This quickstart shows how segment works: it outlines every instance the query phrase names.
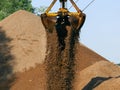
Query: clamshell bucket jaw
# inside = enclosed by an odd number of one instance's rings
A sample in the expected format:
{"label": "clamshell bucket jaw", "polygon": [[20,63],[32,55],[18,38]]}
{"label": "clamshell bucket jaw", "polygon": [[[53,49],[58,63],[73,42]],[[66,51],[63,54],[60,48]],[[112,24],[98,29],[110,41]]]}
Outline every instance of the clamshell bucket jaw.
{"label": "clamshell bucket jaw", "polygon": [[[66,0],[59,0],[59,3],[60,1],[62,8],[61,6],[57,12],[50,12],[51,8],[53,7],[57,0],[53,0],[53,1],[50,5],[45,12],[46,13],[41,14],[41,18],[44,26],[47,30],[51,30],[50,29],[52,25],[54,27],[57,23],[57,21],[58,23],[60,19],[61,23],[65,23],[66,21],[64,20],[67,20],[68,18],[68,20],[70,23],[70,24],[74,29],[75,30],[79,30],[81,28],[84,23],[86,15],[79,9],[73,0],[70,0],[70,2],[71,2],[73,7],[76,9],[76,12],[71,12],[66,8],[65,3],[68,1]],[[67,19],[66,18],[67,16]]]}

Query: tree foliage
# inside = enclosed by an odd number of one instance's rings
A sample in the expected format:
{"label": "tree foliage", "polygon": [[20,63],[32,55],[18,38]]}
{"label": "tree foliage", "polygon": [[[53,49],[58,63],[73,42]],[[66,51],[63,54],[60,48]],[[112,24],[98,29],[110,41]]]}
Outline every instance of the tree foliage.
{"label": "tree foliage", "polygon": [[6,17],[14,12],[18,10],[24,10],[32,12],[34,12],[34,8],[33,10],[31,3],[31,0],[0,0],[0,20],[4,19]]}

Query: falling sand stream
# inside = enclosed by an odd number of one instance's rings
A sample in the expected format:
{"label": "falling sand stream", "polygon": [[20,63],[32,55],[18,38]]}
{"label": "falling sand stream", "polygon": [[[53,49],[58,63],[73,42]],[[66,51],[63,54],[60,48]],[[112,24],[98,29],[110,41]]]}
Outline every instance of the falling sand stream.
{"label": "falling sand stream", "polygon": [[74,56],[76,43],[78,42],[78,35],[77,31],[73,29],[71,25],[67,25],[67,24],[62,27],[60,31],[59,28],[55,27],[55,23],[49,22],[48,28],[49,27],[46,31],[47,33],[47,54],[45,64],[46,62],[47,79],[47,90],[71,90],[72,88],[72,82],[74,78],[74,67],[75,61]]}

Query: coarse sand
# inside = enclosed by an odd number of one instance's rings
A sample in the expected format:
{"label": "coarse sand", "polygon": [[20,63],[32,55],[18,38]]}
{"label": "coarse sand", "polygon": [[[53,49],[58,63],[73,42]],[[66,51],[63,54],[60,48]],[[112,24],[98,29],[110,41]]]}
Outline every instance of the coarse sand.
{"label": "coarse sand", "polygon": [[[66,47],[63,51],[59,50],[58,37],[53,23],[48,23],[52,26],[53,32],[48,32],[44,27],[41,21],[41,18],[29,12],[22,10],[21,10],[14,13],[6,18],[0,22],[0,90],[67,90],[94,90],[119,90],[120,78],[120,67],[110,62],[90,49],[84,45],[78,42],[78,37],[77,40],[73,33],[73,29],[69,26],[65,27],[67,28],[68,35],[65,40]],[[70,43],[73,42],[75,43]]]}
{"label": "coarse sand", "polygon": [[[102,85],[99,84],[106,82],[106,81],[108,82],[111,80],[109,79],[115,78],[119,77],[118,78],[119,78],[120,74],[120,67],[116,65],[114,65],[114,64],[107,61],[99,61],[92,65],[79,72],[76,76],[76,78],[74,82],[75,85],[74,90],[91,90],[95,89],[96,90],[100,90],[100,89],[96,89],[98,88],[96,87],[100,85],[101,89],[101,90],[106,90],[110,90],[108,89],[107,88],[105,89],[104,87],[106,87],[106,86],[102,87],[103,86],[104,85]],[[113,82],[113,83],[110,84],[112,85],[107,85],[109,86],[113,88],[114,89],[110,89],[111,90],[118,90],[120,89],[115,89],[118,84],[117,84]],[[120,80],[117,81],[117,78],[116,80],[116,82],[120,82]],[[110,86],[113,85],[114,85],[114,87]],[[80,82],[81,81],[83,82]]]}
{"label": "coarse sand", "polygon": [[0,22],[0,27],[1,35],[3,31],[4,32],[6,36],[3,38],[7,37],[12,40],[7,43],[11,48],[10,48],[10,52],[9,52],[14,59],[9,62],[13,65],[13,71],[16,72],[27,70],[31,67],[35,67],[35,63],[36,64],[40,63],[39,64],[44,62],[46,49],[46,33],[44,28],[43,25],[39,25],[41,24],[41,19],[35,15],[34,15],[31,13],[25,11],[19,10],[21,11],[16,12],[13,14],[7,17],[7,18]]}

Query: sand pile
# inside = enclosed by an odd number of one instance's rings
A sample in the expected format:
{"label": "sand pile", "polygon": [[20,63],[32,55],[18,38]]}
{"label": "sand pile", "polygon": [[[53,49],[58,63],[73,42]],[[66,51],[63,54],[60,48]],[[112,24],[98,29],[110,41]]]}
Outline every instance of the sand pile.
{"label": "sand pile", "polygon": [[[16,12],[8,17],[2,21],[0,23],[0,66],[0,82],[4,85],[0,84],[0,87],[4,86],[7,82],[7,85],[12,83],[14,78],[15,80],[17,76],[16,75],[12,75],[16,72],[24,72],[34,67],[38,64],[42,64],[44,62],[46,49],[46,33],[44,28],[43,25],[38,25],[41,24],[41,19],[35,15],[31,13],[25,11],[19,10],[21,11]],[[12,76],[12,80],[11,81],[10,76]],[[8,87],[9,89],[9,86]]]}
{"label": "sand pile", "polygon": [[13,71],[17,72],[18,71],[23,71],[28,69],[32,66],[33,67],[35,67],[35,64],[43,63],[44,59],[45,59],[46,45],[46,33],[44,28],[41,24],[41,22],[40,18],[28,12],[24,11],[21,10],[21,11],[16,12],[12,15],[11,15],[2,21],[0,23],[0,27],[1,35],[3,31],[4,32],[6,36],[3,38],[8,37],[6,38],[11,39],[8,44],[10,48],[10,50],[11,56],[15,59],[10,61],[13,61],[11,62],[14,67],[13,66]]}
{"label": "sand pile", "polygon": [[[109,82],[112,80],[116,82],[120,82],[119,75],[120,77],[120,67],[116,65],[114,65],[114,64],[107,61],[101,61],[97,62],[94,64],[88,67],[76,74],[76,78],[74,82],[76,83],[74,83],[75,85],[74,90],[94,90],[92,89],[99,90],[118,90],[120,89],[116,89],[114,88],[118,88],[119,84],[113,82]],[[106,83],[111,83],[107,85]],[[110,88],[112,89],[109,89]]]}
{"label": "sand pile", "polygon": [[[66,46],[65,50],[63,51],[59,50],[58,37],[54,26],[54,23],[49,23],[53,32],[47,32],[42,24],[40,17],[36,16],[35,15],[25,11],[20,11],[16,12],[0,22],[0,50],[1,48],[0,55],[0,66],[1,64],[0,71],[4,74],[0,74],[0,90],[9,90],[7,89],[14,90],[48,90],[46,89],[55,90],[62,90],[64,89],[71,90],[71,88],[74,90],[91,90],[93,89],[98,90],[102,89],[103,90],[119,90],[118,87],[119,84],[114,84],[110,82],[113,81],[117,83],[120,83],[119,74],[120,76],[120,68],[109,62],[107,60],[88,48],[78,42],[78,40],[74,35],[71,27],[67,27],[69,31],[68,32],[69,34],[65,40]],[[11,73],[13,75],[11,80],[10,76],[11,75]],[[112,86],[112,89],[107,89]]]}

